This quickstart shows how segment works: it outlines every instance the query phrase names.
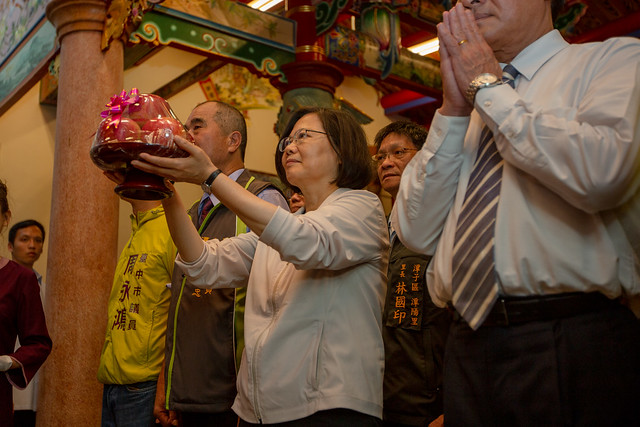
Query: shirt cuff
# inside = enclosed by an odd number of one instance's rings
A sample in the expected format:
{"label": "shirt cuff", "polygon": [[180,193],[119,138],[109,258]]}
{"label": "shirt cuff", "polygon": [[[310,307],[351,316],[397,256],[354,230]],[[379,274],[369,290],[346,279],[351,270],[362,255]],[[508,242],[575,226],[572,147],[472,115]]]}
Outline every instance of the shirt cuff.
{"label": "shirt cuff", "polygon": [[[464,144],[464,139],[470,120],[470,116],[444,116],[436,111],[430,127],[427,139],[425,145],[430,152],[435,153],[439,151],[448,154],[457,154],[461,152]],[[443,145],[445,139],[449,142]]]}
{"label": "shirt cuff", "polygon": [[498,130],[498,127],[505,123],[509,114],[513,112],[515,106],[520,98],[517,92],[508,85],[504,84],[493,87],[482,89],[477,92],[475,107],[485,124],[487,124],[494,133]]}

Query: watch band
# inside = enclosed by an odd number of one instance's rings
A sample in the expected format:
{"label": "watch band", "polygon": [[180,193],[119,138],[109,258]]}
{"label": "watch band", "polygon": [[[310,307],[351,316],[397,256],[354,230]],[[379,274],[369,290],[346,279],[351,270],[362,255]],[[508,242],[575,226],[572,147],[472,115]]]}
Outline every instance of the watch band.
{"label": "watch band", "polygon": [[499,85],[503,83],[501,79],[494,75],[489,73],[482,73],[472,80],[464,95],[471,105],[474,105],[477,92],[481,89],[489,87],[493,87]]}
{"label": "watch band", "polygon": [[219,169],[214,170],[209,176],[201,185],[203,191],[210,193],[210,188],[214,181],[217,177],[222,171]]}

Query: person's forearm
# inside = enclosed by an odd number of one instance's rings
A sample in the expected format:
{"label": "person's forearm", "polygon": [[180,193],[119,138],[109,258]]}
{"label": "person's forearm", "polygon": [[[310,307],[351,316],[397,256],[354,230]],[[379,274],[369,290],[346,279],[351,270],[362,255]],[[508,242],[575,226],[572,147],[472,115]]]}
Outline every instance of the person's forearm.
{"label": "person's forearm", "polygon": [[169,230],[175,244],[182,259],[188,262],[195,261],[202,254],[204,242],[193,225],[192,221],[187,214],[180,197],[175,191],[173,196],[162,201]]}
{"label": "person's forearm", "polygon": [[465,134],[469,123],[469,118],[460,117],[448,118],[436,112],[427,140],[421,149],[409,163],[404,170],[395,202],[391,214],[391,222],[401,241],[409,248],[419,253],[433,254],[449,211],[455,199],[463,157],[462,153]]}
{"label": "person's forearm", "polygon": [[154,404],[154,413],[157,419],[166,409],[165,386],[164,376],[165,366],[165,361],[163,357],[162,367],[159,374],[156,385],[156,396]]}
{"label": "person's forearm", "polygon": [[[183,138],[176,136],[174,141],[178,147],[189,153],[189,157],[183,158],[168,158],[153,156],[146,153],[140,153],[140,159],[131,161],[133,166],[146,172],[162,176],[175,181],[194,183],[198,184],[204,182],[217,168],[202,149],[188,142]],[[211,190],[222,203],[236,214],[253,231],[260,235],[277,208],[271,204],[262,200],[243,188],[225,175],[221,174],[216,177],[211,185]],[[182,258],[186,263],[198,258],[202,251],[202,242],[198,246],[192,245],[195,241],[194,236],[198,236],[198,241],[201,240],[195,230],[186,231],[193,228],[184,211],[181,201],[175,197],[164,201],[165,210],[177,203],[180,205],[172,215],[172,224],[167,217],[172,236]]]}
{"label": "person's forearm", "polygon": [[[216,179],[211,186],[211,190],[215,195],[225,206],[231,210],[254,232],[258,235],[260,235],[271,219],[277,208],[276,206],[256,196],[225,175],[221,174]],[[182,259],[186,261],[184,257],[181,252]]]}

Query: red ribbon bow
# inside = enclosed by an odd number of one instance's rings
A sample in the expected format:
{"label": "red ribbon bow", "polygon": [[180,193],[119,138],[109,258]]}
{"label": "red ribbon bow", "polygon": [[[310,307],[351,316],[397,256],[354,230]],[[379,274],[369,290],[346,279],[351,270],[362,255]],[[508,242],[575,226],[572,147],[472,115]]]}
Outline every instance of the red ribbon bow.
{"label": "red ribbon bow", "polygon": [[101,111],[101,117],[104,118],[110,117],[112,118],[109,125],[113,124],[116,128],[120,122],[121,116],[127,106],[139,102],[140,96],[137,88],[132,88],[128,95],[125,89],[118,95],[111,96],[110,103],[106,104],[107,110]]}

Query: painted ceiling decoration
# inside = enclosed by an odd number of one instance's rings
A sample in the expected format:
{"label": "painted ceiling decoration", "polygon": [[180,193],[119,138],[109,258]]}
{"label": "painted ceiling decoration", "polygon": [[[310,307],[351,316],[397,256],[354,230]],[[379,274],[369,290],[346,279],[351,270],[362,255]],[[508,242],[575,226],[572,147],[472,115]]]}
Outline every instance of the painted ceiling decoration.
{"label": "painted ceiling decoration", "polygon": [[250,8],[218,8],[226,13],[219,15],[227,18],[225,24],[212,21],[177,10],[157,5],[153,10],[146,13],[137,29],[130,33],[128,41],[133,44],[146,43],[153,45],[170,45],[179,46],[226,58],[231,62],[236,61],[250,67],[252,71],[263,77],[280,76],[279,65],[295,60],[295,28],[292,21],[270,15],[268,20],[255,20],[252,15],[243,12],[257,12]]}
{"label": "painted ceiling decoration", "polygon": [[[243,67],[255,75],[269,79],[276,87],[287,80],[280,67],[296,60],[297,23],[284,8],[284,2],[265,13],[246,6],[247,0],[111,0],[103,37],[103,48],[113,40],[121,37],[126,40],[125,67],[131,67],[141,63],[153,52],[166,46],[200,52],[204,61],[177,79],[158,89],[165,96],[170,96],[190,84],[207,79],[210,74],[227,63]],[[312,48],[323,54],[327,62],[341,69],[344,74],[360,76],[377,89],[386,114],[403,114],[423,124],[438,106],[441,98],[438,55],[422,57],[408,51],[407,47],[434,37],[443,12],[452,6],[452,0],[383,0],[375,1],[353,0],[310,0],[315,16],[315,32],[311,35],[316,41]],[[4,112],[31,87],[41,81],[41,98],[43,102],[55,102],[55,56],[56,52],[55,31],[44,15],[48,0],[0,0],[0,115]],[[587,42],[625,35],[640,37],[640,0],[568,0],[555,25],[570,42]]]}
{"label": "painted ceiling decoration", "polygon": [[205,80],[198,81],[208,101],[209,100],[223,100],[244,112],[254,109],[275,109],[279,108],[281,101],[280,95],[276,88],[270,84],[268,80],[264,78],[260,78],[243,67],[232,64],[228,64],[210,74]]}

